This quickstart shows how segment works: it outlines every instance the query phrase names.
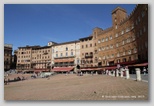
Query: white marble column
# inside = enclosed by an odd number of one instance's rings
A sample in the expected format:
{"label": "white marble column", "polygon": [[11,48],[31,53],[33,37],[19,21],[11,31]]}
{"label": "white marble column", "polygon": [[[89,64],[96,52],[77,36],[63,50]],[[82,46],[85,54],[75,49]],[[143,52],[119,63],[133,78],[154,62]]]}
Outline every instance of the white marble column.
{"label": "white marble column", "polygon": [[111,71],[108,71],[109,74],[107,74],[111,76]]}
{"label": "white marble column", "polygon": [[136,79],[137,81],[141,81],[141,74],[140,70],[141,72],[140,68],[135,68],[136,72]]}
{"label": "white marble column", "polygon": [[91,74],[93,77],[93,72],[91,70]]}
{"label": "white marble column", "polygon": [[98,72],[96,70],[96,75],[98,75]]}
{"label": "white marble column", "polygon": [[123,70],[125,69],[121,68],[120,69],[120,73],[121,75],[119,76],[123,77]]}
{"label": "white marble column", "polygon": [[119,77],[119,71],[120,70],[116,69],[116,77]]}
{"label": "white marble column", "polygon": [[86,75],[88,75],[87,71],[86,70]]}
{"label": "white marble column", "polygon": [[106,70],[106,75],[108,75],[108,70]]}
{"label": "white marble column", "polygon": [[82,77],[83,73],[81,70],[81,75]]}
{"label": "white marble column", "polygon": [[130,77],[129,73],[129,69],[127,69],[129,68],[125,69],[126,75],[126,79],[129,79]]}
{"label": "white marble column", "polygon": [[113,70],[113,76],[115,76],[115,70]]}
{"label": "white marble column", "polygon": [[102,71],[102,76],[104,73],[104,71]]}

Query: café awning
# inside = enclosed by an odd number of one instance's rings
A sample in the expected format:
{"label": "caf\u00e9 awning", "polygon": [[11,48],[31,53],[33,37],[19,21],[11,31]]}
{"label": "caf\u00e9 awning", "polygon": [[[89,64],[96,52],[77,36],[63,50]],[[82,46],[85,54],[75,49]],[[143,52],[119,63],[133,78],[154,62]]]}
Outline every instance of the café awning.
{"label": "caf\u00e9 awning", "polygon": [[66,72],[71,71],[75,68],[73,67],[54,67],[52,70],[52,71],[57,72]]}
{"label": "caf\u00e9 awning", "polygon": [[103,69],[108,70],[112,70],[113,68],[113,70],[117,68],[117,66],[112,66],[110,67],[106,67]]}
{"label": "caf\u00e9 awning", "polygon": [[140,63],[140,64],[128,65],[130,67],[134,66],[135,67],[142,66],[140,67],[148,66],[148,63]]}
{"label": "caf\u00e9 awning", "polygon": [[95,71],[104,70],[101,68],[85,68],[81,69],[81,71]]}
{"label": "caf\u00e9 awning", "polygon": [[136,64],[133,66],[148,66],[148,63],[142,63],[140,64]]}

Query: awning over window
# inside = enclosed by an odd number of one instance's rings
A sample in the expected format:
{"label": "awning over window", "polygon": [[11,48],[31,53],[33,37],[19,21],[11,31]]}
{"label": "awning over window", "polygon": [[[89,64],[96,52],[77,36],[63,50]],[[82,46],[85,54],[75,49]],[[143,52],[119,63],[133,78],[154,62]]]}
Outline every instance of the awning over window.
{"label": "awning over window", "polygon": [[34,72],[49,72],[49,69],[35,69]]}
{"label": "awning over window", "polygon": [[136,64],[133,66],[148,66],[148,63],[142,63],[140,64]]}
{"label": "awning over window", "polygon": [[52,70],[52,71],[57,72],[66,72],[71,71],[75,68],[73,67],[54,67]]}
{"label": "awning over window", "polygon": [[117,68],[117,66],[113,66],[109,67],[105,67],[105,70],[112,70],[113,68],[113,70]]}
{"label": "awning over window", "polygon": [[85,68],[81,69],[81,71],[95,71],[104,70],[101,68]]}
{"label": "awning over window", "polygon": [[55,58],[54,62],[60,62],[62,60],[56,59]]}
{"label": "awning over window", "polygon": [[95,69],[86,68],[88,69],[81,69],[81,71],[93,71]]}

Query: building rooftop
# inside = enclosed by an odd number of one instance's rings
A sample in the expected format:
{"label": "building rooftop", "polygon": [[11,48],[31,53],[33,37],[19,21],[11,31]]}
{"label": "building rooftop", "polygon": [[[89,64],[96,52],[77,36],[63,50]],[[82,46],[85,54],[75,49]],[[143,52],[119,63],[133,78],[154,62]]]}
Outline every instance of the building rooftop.
{"label": "building rooftop", "polygon": [[37,45],[33,46],[26,45],[25,47],[18,47],[19,49],[26,48],[39,48],[41,46]]}
{"label": "building rooftop", "polygon": [[87,37],[81,38],[78,40],[81,40],[92,39],[93,36],[89,36]]}
{"label": "building rooftop", "polygon": [[43,49],[47,48],[51,48],[51,46],[44,46],[40,47],[32,48],[32,50]]}
{"label": "building rooftop", "polygon": [[121,11],[126,12],[126,10],[120,7],[116,7],[112,12],[112,15],[115,11],[119,10],[123,10]]}
{"label": "building rooftop", "polygon": [[4,47],[7,47],[12,48],[14,46],[11,44],[4,44]]}
{"label": "building rooftop", "polygon": [[79,40],[75,40],[73,41],[72,41],[60,43],[55,44],[54,46],[59,45],[67,44],[79,42]]}

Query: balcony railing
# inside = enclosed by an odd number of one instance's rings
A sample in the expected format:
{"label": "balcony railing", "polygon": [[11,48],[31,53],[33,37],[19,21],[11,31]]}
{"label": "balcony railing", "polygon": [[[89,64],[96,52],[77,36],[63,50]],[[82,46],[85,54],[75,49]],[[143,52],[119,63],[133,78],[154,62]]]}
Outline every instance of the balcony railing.
{"label": "balcony railing", "polygon": [[58,59],[67,58],[74,58],[76,56],[72,55],[74,56],[64,56],[54,57],[54,59]]}

